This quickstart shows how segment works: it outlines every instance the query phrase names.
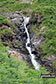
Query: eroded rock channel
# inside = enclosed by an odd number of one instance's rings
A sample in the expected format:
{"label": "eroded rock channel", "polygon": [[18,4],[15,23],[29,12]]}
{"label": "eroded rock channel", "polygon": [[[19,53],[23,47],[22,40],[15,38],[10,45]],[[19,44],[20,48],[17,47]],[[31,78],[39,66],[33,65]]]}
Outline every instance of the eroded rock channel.
{"label": "eroded rock channel", "polygon": [[32,30],[32,26],[37,24],[41,24],[41,15],[37,14],[39,15],[34,14],[34,17],[36,18],[32,19],[33,15],[30,16],[30,18],[25,16],[25,15],[20,12],[16,11],[18,12],[12,13],[0,13],[2,15],[6,16],[8,21],[9,21],[10,24],[5,23],[7,22],[1,24],[0,26],[0,30],[3,30],[4,28],[9,30],[10,31],[12,32],[8,32],[8,34],[3,31],[3,32],[0,33],[2,34],[1,39],[2,43],[6,46],[9,46],[10,48],[9,53],[14,55],[18,58],[22,60],[26,60],[28,63],[32,65],[33,64],[35,69],[39,69],[40,64],[41,65],[45,65],[47,69],[52,71],[53,73],[53,63],[49,60],[45,58],[41,58],[41,56],[43,56],[47,53],[43,53],[42,49],[40,48],[40,44],[41,45],[45,44],[45,38],[41,35],[36,35],[36,33]]}

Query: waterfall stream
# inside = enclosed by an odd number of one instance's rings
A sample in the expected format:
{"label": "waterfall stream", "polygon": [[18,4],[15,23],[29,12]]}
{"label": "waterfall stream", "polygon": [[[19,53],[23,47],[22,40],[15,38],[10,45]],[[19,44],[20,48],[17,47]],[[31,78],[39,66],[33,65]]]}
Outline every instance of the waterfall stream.
{"label": "waterfall stream", "polygon": [[23,22],[25,30],[25,32],[27,35],[26,45],[26,49],[27,49],[31,57],[30,56],[31,60],[31,61],[35,69],[39,70],[40,66],[40,65],[35,59],[35,54],[32,53],[31,48],[29,45],[30,43],[30,38],[27,27],[25,26],[29,23],[30,17],[24,17],[24,22]]}

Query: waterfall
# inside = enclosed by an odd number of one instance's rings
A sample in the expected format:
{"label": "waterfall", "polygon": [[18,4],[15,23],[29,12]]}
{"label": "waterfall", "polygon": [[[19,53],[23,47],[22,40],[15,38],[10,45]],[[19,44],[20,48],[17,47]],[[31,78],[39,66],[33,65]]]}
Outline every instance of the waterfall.
{"label": "waterfall", "polygon": [[26,26],[28,23],[30,19],[30,17],[22,17],[24,18],[24,22],[23,22],[26,34],[27,34],[26,47],[26,48],[28,51],[31,57],[30,56],[31,60],[31,61],[35,69],[39,70],[40,66],[40,64],[35,60],[35,56],[36,55],[32,54],[31,47],[29,46],[30,42],[30,38],[28,30]]}

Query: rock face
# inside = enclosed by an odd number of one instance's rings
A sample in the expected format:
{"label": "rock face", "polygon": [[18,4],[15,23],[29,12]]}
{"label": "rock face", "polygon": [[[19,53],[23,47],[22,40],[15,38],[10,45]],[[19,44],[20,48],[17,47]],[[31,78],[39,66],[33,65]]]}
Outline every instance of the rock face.
{"label": "rock face", "polygon": [[[27,36],[25,32],[24,33],[25,29],[24,31],[24,25],[22,24],[23,22],[23,17],[21,16],[25,16],[20,12],[16,11],[15,13],[0,13],[1,14],[7,17],[8,22],[9,20],[10,25],[9,25],[5,23],[4,22],[1,26],[0,24],[0,30],[2,35],[1,38],[2,43],[6,46],[9,46],[11,49],[7,52],[9,52],[9,55],[13,56],[17,56],[15,57],[21,60],[25,60],[30,64],[31,64],[30,57],[30,56],[25,46]],[[31,29],[33,25],[37,25],[36,24],[40,25],[42,22],[42,16],[38,14],[37,16],[37,14],[33,14],[32,16],[31,14],[31,17],[29,24],[28,23],[27,27],[29,31],[30,36],[31,44],[28,45],[31,46],[32,50],[32,54],[33,52],[36,56],[35,60],[36,59],[37,62],[38,60],[41,65],[45,65],[49,71],[50,70],[53,71],[53,63],[51,59],[50,61],[47,57],[47,59],[43,58],[40,57],[45,55],[45,53],[43,53],[42,49],[39,47],[44,44],[45,44],[45,39],[42,35],[38,34],[40,35],[36,35],[36,33]],[[12,34],[11,32],[8,34],[2,32],[1,30],[4,30],[4,28],[12,31]],[[15,24],[13,25],[13,27],[11,23]],[[33,17],[34,15],[34,18],[32,18]]]}

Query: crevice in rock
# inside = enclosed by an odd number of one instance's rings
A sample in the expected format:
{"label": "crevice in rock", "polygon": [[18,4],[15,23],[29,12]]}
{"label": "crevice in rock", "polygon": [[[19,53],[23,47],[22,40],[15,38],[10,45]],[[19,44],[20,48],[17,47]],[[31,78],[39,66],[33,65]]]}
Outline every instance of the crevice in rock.
{"label": "crevice in rock", "polygon": [[[14,34],[10,36],[11,35],[6,36],[8,35],[3,35],[2,39],[1,37],[2,43],[6,46],[8,46],[8,44],[13,45],[9,47],[11,47],[11,48],[16,50],[22,54],[23,61],[24,60],[26,60],[30,65],[31,63],[31,62],[29,54],[26,48],[25,47],[25,43],[27,38],[27,34],[25,32],[24,26],[22,24],[23,20],[21,15],[19,13],[14,13],[13,15],[12,12],[10,16],[10,14],[7,14],[9,18],[11,17],[11,20],[8,20],[11,21],[12,19],[12,22],[14,22],[17,32],[16,31],[12,33],[14,33]],[[32,26],[38,24],[40,25],[42,22],[42,17],[43,16],[39,15],[34,14],[35,21],[32,17],[29,23],[30,24],[27,24],[28,31],[29,29],[31,43],[26,46],[31,46],[32,48],[32,54],[35,54],[37,56],[35,58],[37,62],[39,60],[42,66],[44,65],[48,68],[46,69],[52,71],[53,70],[53,66],[52,62],[47,62],[50,60],[46,59],[40,57],[43,56],[48,53],[43,53],[43,52],[40,47],[40,45],[45,44],[45,40],[43,36],[39,35],[36,35],[31,29]],[[4,25],[7,26],[8,30],[9,28],[11,26],[6,23],[2,23],[1,25],[0,23],[0,27]],[[16,16],[16,14],[17,14],[18,21],[20,19],[20,22],[16,23],[17,21],[16,19],[15,22],[13,18],[15,18]],[[42,39],[40,43],[38,44],[36,43],[40,40],[38,39]],[[5,41],[8,40],[8,42]],[[34,45],[34,50],[33,48]],[[20,15],[20,18],[19,17]]]}

